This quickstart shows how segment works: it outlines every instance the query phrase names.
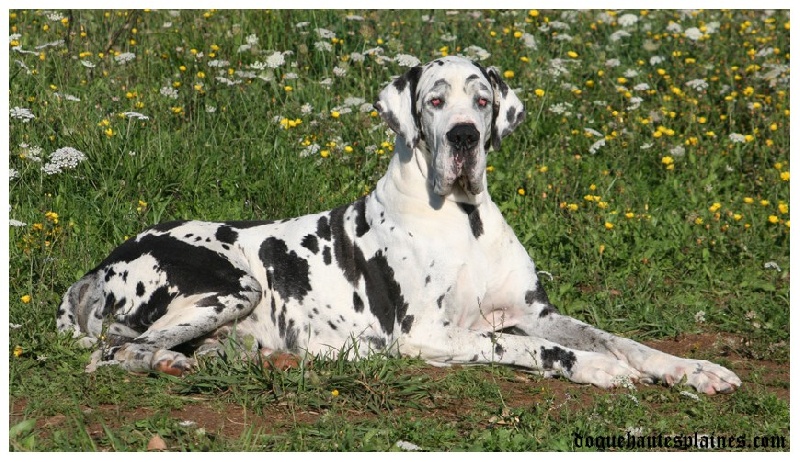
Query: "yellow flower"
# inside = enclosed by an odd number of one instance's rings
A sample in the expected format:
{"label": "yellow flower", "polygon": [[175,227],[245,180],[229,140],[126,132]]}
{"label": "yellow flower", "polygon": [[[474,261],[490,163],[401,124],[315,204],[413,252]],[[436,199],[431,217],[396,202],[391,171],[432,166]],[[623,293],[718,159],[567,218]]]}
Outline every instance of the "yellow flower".
{"label": "yellow flower", "polygon": [[780,202],[778,206],[778,209],[781,214],[787,214],[788,212],[788,206],[786,203],[782,202]]}
{"label": "yellow flower", "polygon": [[58,219],[59,217],[57,213],[50,211],[49,211],[45,213],[45,218],[57,225]]}
{"label": "yellow flower", "polygon": [[20,357],[23,353],[23,351],[22,347],[17,345],[17,346],[14,347],[13,354],[16,357]]}
{"label": "yellow flower", "polygon": [[754,203],[754,199],[750,197],[744,197],[743,200],[743,202],[747,204],[751,204]]}
{"label": "yellow flower", "polygon": [[572,51],[568,51],[567,54],[569,57],[574,59],[578,57],[578,54],[576,52]]}
{"label": "yellow flower", "polygon": [[330,151],[328,150],[321,150],[320,153],[321,157],[325,158],[329,157],[330,153]]}
{"label": "yellow flower", "polygon": [[515,74],[514,71],[510,70],[506,70],[503,75],[505,79],[510,79],[514,78]]}
{"label": "yellow flower", "polygon": [[733,214],[733,219],[736,221],[740,221],[743,217],[743,215],[738,213],[734,213],[736,214]]}
{"label": "yellow flower", "polygon": [[604,227],[608,230],[610,230],[614,228],[614,224],[610,222],[605,222]]}
{"label": "yellow flower", "polygon": [[[539,15],[539,14],[538,10],[534,10],[536,9],[532,10],[529,10],[528,14],[532,17],[538,17]],[[785,25],[785,28],[788,29],[788,23],[789,25],[788,21]]]}
{"label": "yellow flower", "polygon": [[670,156],[665,156],[661,158],[661,163],[667,166],[674,164],[674,158]]}
{"label": "yellow flower", "polygon": [[709,212],[714,213],[718,211],[721,207],[721,205],[719,202],[715,202],[708,208]]}
{"label": "yellow flower", "polygon": [[545,95],[545,91],[542,89],[536,89],[535,92],[534,92],[537,97],[542,97]]}
{"label": "yellow flower", "polygon": [[344,147],[344,151],[347,153],[351,153],[355,150],[350,146],[349,145]]}
{"label": "yellow flower", "polygon": [[340,394],[339,393],[338,389],[335,389],[331,391],[331,395],[334,397],[336,397]]}
{"label": "yellow flower", "polygon": [[23,302],[21,303],[27,304],[31,302],[31,298],[32,299],[30,295],[26,294],[27,295],[24,295],[19,299]]}
{"label": "yellow flower", "polygon": [[288,85],[287,84],[284,88],[284,89],[286,92],[290,92],[293,91],[293,87]]}
{"label": "yellow flower", "polygon": [[541,173],[546,173],[548,171],[548,167],[546,166],[542,166],[537,170]]}
{"label": "yellow flower", "polygon": [[768,200],[765,199],[760,201],[760,204],[765,207],[769,205],[770,204],[769,200]]}
{"label": "yellow flower", "polygon": [[635,217],[635,214],[632,212],[626,212],[625,215],[626,218],[631,219]]}
{"label": "yellow flower", "polygon": [[574,203],[567,204],[567,209],[574,212],[575,211],[577,211],[579,206],[578,205]]}
{"label": "yellow flower", "polygon": [[340,117],[340,112],[338,111],[331,111],[331,117],[335,119]]}
{"label": "yellow flower", "polygon": [[524,196],[526,194],[526,190],[525,189],[520,187],[517,191],[518,194],[522,196]]}
{"label": "yellow flower", "polygon": [[786,181],[790,181],[790,172],[788,171],[783,171],[785,172],[781,172],[780,176],[781,180]]}
{"label": "yellow flower", "polygon": [[772,224],[777,224],[779,221],[778,217],[774,215],[770,215],[768,218],[768,221]]}

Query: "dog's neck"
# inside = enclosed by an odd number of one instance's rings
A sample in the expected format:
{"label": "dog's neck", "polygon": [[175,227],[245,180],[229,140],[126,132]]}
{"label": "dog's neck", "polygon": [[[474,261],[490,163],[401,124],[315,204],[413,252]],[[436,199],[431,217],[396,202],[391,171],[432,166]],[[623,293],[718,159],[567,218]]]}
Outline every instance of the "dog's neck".
{"label": "dog's neck", "polygon": [[395,144],[395,151],[386,175],[378,182],[378,188],[387,188],[395,190],[398,196],[415,203],[418,208],[420,203],[427,203],[433,210],[439,210],[448,203],[452,205],[463,204],[470,204],[477,207],[490,200],[485,175],[483,179],[484,185],[482,192],[474,195],[465,191],[460,182],[456,183],[448,194],[443,196],[433,192],[431,165],[431,157],[427,144],[421,140],[413,150],[408,147],[402,137],[398,137]]}

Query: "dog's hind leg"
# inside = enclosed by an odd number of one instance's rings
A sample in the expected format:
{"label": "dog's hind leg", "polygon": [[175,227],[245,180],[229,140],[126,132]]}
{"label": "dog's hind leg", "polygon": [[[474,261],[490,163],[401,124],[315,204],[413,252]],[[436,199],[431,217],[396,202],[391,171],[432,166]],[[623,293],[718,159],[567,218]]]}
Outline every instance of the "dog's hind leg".
{"label": "dog's hind leg", "polygon": [[131,371],[159,371],[178,376],[195,366],[195,360],[171,349],[209,335],[216,330],[248,315],[258,303],[261,297],[260,287],[253,279],[252,290],[242,291],[231,294],[207,293],[185,296],[176,296],[168,305],[165,313],[160,317],[143,333],[134,338],[125,338],[119,335],[113,337],[106,348],[102,348],[93,355],[92,362],[87,370],[91,370],[100,365],[112,363]]}

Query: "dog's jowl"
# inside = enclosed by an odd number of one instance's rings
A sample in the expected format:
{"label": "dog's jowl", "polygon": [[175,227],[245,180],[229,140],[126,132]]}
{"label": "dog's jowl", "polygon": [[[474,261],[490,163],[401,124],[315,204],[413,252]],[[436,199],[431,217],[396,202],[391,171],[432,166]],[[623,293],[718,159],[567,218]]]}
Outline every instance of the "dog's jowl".
{"label": "dog's jowl", "polygon": [[387,171],[368,196],[330,211],[274,222],[173,222],[157,225],[126,241],[66,292],[57,313],[58,330],[74,332],[82,345],[95,348],[88,371],[107,363],[135,371],[156,370],[178,375],[194,368],[196,355],[219,352],[228,345],[240,345],[243,358],[275,353],[366,355],[377,351],[420,357],[433,364],[500,363],[609,388],[624,378],[645,383],[685,381],[702,393],[730,392],[742,383],[732,371],[707,361],[679,358],[605,332],[557,312],[537,279],[536,267],[487,193],[486,158],[524,120],[524,105],[495,70],[461,58],[445,57],[411,69],[382,89],[375,105],[383,120],[397,134],[396,149]]}

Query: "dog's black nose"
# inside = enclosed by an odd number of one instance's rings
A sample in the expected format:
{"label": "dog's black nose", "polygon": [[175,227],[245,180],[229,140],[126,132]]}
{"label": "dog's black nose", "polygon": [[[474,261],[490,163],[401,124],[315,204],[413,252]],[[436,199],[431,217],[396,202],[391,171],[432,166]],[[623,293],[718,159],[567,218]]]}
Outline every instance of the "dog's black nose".
{"label": "dog's black nose", "polygon": [[446,137],[453,147],[458,150],[472,150],[478,143],[480,138],[480,134],[473,124],[456,124],[451,130],[447,132]]}

